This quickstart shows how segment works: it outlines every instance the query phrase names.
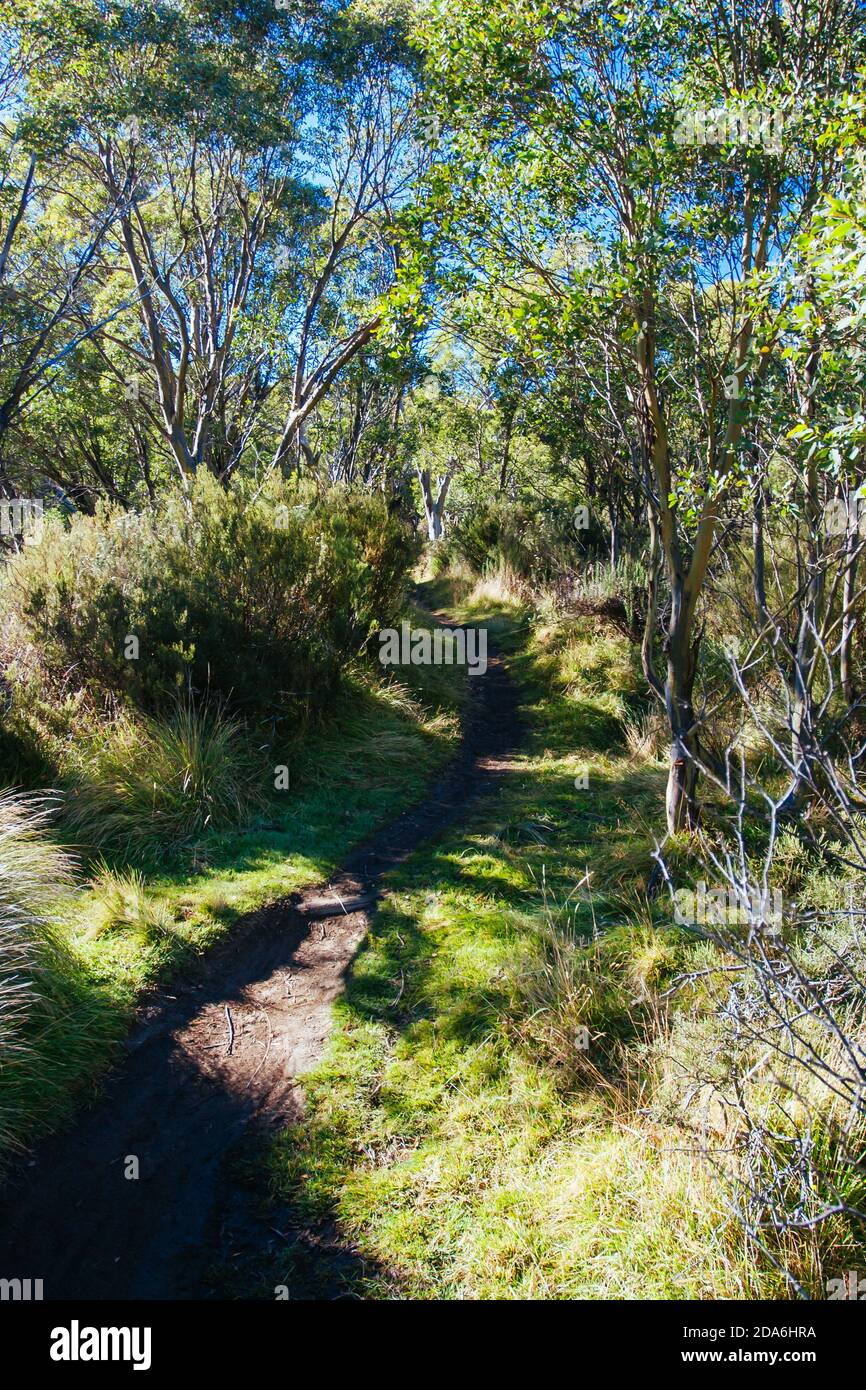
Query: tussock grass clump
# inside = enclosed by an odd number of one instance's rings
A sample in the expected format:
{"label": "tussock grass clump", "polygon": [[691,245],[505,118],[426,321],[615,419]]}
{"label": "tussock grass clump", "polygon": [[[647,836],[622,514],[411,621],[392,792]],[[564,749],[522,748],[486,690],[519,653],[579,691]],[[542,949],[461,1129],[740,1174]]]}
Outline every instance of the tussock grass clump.
{"label": "tussock grass clump", "polygon": [[[592,1086],[615,1095],[621,1103],[640,1090],[646,1057],[644,1045],[667,1034],[667,1017],[657,989],[678,956],[678,944],[648,922],[641,925],[631,921],[627,928],[587,931],[573,902],[557,905],[545,891],[541,913],[530,918],[530,930],[512,977],[519,1008],[515,1029],[531,1054],[556,1069],[560,1081],[568,1087]],[[577,888],[588,886],[588,875]]]}
{"label": "tussock grass clump", "polygon": [[526,1013],[517,1028],[529,1050],[555,1067],[566,1086],[591,1079],[604,1084],[614,1048],[610,1024],[616,1019],[617,1031],[632,1034],[637,1030],[621,981],[605,970],[598,940],[584,937],[571,922],[558,924],[544,919],[535,926],[533,946],[516,974],[517,993]]}
{"label": "tussock grass clump", "polygon": [[[3,1091],[14,1080],[13,1074],[26,1068],[29,1051],[27,1029],[44,1005],[47,976],[60,966],[62,951],[54,929],[58,902],[70,890],[73,880],[73,863],[69,856],[48,839],[45,834],[54,804],[52,800],[6,791],[0,793],[0,1076]],[[7,1140],[10,1115],[6,1107],[0,1104],[0,1144]]]}
{"label": "tussock grass clump", "polygon": [[175,927],[174,916],[167,904],[156,899],[147,892],[144,877],[137,869],[118,873],[104,864],[91,884],[96,906],[96,915],[91,927],[91,935],[100,936],[112,930],[127,929],[134,931],[147,940],[171,935]]}
{"label": "tussock grass clump", "polygon": [[670,728],[663,712],[658,706],[654,706],[642,714],[627,713],[622,721],[626,746],[633,761],[639,764],[658,761],[666,751],[670,742]]}
{"label": "tussock grass clump", "polygon": [[147,857],[165,848],[181,845],[208,830],[240,824],[264,803],[266,767],[251,754],[243,736],[243,724],[214,706],[196,706],[191,699],[182,699],[168,720],[120,715],[83,754],[73,778],[66,817],[68,825],[87,849],[110,849],[134,858]]}

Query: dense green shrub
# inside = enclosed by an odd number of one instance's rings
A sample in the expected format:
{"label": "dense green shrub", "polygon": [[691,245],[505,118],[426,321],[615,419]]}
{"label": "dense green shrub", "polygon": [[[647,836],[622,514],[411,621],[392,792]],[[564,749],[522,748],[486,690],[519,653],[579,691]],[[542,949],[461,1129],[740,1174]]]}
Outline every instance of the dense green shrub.
{"label": "dense green shrub", "polygon": [[166,709],[180,688],[214,695],[240,709],[290,714],[323,702],[335,686],[341,666],[361,649],[372,631],[395,616],[416,545],[406,527],[390,516],[381,500],[332,489],[322,500],[276,478],[253,493],[248,486],[224,490],[209,475],[197,481],[189,497],[177,491],[142,515],[103,509],[94,517],[48,520],[41,543],[29,546],[8,564],[0,590],[0,653],[13,688],[28,686],[53,700],[82,690],[102,705],[128,701],[153,714]]}
{"label": "dense green shrub", "polygon": [[589,525],[581,528],[576,507],[545,505],[543,511],[501,500],[480,502],[460,517],[452,527],[448,542],[449,554],[466,561],[474,571],[481,573],[487,565],[504,569],[515,579],[526,583],[545,584],[574,572],[578,564],[605,552],[608,542],[591,513],[587,518]]}

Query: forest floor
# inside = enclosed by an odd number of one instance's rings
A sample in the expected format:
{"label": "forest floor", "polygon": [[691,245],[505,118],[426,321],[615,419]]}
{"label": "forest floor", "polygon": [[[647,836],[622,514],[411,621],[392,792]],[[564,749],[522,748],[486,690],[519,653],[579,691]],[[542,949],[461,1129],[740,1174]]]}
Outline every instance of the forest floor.
{"label": "forest floor", "polygon": [[387,894],[351,965],[323,1060],[302,1078],[304,1116],[263,1143],[239,1145],[231,1171],[232,1200],[251,1202],[273,1234],[270,1248],[249,1253],[228,1237],[208,1280],[217,1296],[242,1298],[481,1299],[640,1299],[785,1297],[782,1279],[756,1264],[728,1217],[720,1190],[680,1124],[655,1106],[655,1084],[665,1076],[666,1033],[659,998],[691,960],[696,945],[661,899],[648,904],[646,891],[665,786],[664,750],[632,749],[626,732],[648,706],[637,652],[627,638],[599,616],[529,611],[493,582],[443,579],[427,586],[427,604],[446,607],[463,625],[484,624],[507,663],[525,730],[518,750],[503,762],[491,796],[476,800],[389,874]]}
{"label": "forest floor", "polygon": [[[98,1102],[67,1129],[45,1141],[26,1165],[13,1174],[0,1206],[2,1269],[44,1280],[45,1298],[198,1298],[209,1291],[211,1272],[237,1253],[258,1264],[284,1237],[272,1212],[262,1218],[260,1195],[233,1181],[231,1168],[239,1148],[302,1118],[304,1098],[297,1079],[320,1062],[330,1030],[332,1007],[383,892],[383,876],[454,822],[471,800],[496,785],[520,736],[516,696],[501,658],[493,653],[485,675],[469,681],[463,732],[458,751],[420,804],[400,815],[350,856],[329,879],[237,919],[227,937],[179,982],[149,996],[127,1041],[127,1056],[110,1074]],[[354,1255],[335,1238],[328,1267],[337,1268]]]}
{"label": "forest floor", "polygon": [[[267,874],[288,876],[289,887],[227,924],[223,936],[149,997],[97,1103],[41,1145],[17,1172],[0,1205],[0,1267],[6,1275],[44,1279],[45,1298],[683,1299],[786,1296],[780,1276],[757,1266],[728,1220],[718,1190],[678,1126],[647,1104],[663,1072],[657,1000],[698,948],[661,902],[648,903],[645,892],[665,783],[664,760],[649,748],[633,750],[625,733],[647,704],[638,658],[630,642],[597,615],[543,618],[489,585],[442,578],[422,585],[422,602],[439,620],[487,628],[492,655],[485,676],[464,678],[453,668],[430,668],[436,708],[462,708],[462,735],[418,742],[400,783],[400,816],[376,788],[392,751],[408,738],[397,727],[367,737],[368,757],[350,770],[356,807],[378,831],[363,830],[326,875],[310,876],[318,839],[308,824],[303,859],[268,843]],[[334,757],[312,803],[333,825],[343,812]],[[412,771],[415,806],[404,798]]]}

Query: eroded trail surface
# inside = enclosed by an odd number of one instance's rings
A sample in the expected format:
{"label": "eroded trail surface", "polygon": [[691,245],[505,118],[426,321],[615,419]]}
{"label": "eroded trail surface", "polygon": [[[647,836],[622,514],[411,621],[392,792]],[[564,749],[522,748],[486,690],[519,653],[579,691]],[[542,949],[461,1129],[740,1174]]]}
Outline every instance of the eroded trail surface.
{"label": "eroded trail surface", "polygon": [[[351,856],[331,881],[269,906],[236,923],[229,941],[208,956],[194,980],[144,1008],[127,1044],[127,1054],[108,1079],[100,1101],[68,1131],[47,1141],[9,1183],[0,1199],[0,1277],[42,1278],[45,1299],[169,1299],[207,1296],[209,1266],[230,1254],[224,1243],[232,1238],[226,1158],[242,1137],[284,1126],[300,1118],[302,1101],[296,1079],[320,1059],[328,1034],[332,1007],[375,908],[384,874],[453,822],[473,798],[493,786],[507,768],[519,735],[516,698],[500,657],[492,655],[485,675],[470,679],[470,702],[460,749],[423,802],[397,819]],[[130,1155],[138,1159],[139,1180],[126,1177]]]}

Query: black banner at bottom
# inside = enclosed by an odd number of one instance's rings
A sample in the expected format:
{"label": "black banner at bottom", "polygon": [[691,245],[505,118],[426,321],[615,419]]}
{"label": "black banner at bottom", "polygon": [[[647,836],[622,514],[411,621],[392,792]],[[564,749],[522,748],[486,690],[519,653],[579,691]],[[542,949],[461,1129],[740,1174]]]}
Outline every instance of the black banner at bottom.
{"label": "black banner at bottom", "polygon": [[[453,1375],[455,1348],[448,1333],[459,1332],[461,1370],[473,1352],[488,1373],[497,1360],[520,1349],[541,1363],[552,1355],[562,1359],[564,1333],[578,1366],[591,1354],[611,1371],[666,1372],[675,1367],[696,1371],[758,1366],[783,1385],[788,1372],[813,1371],[823,1376],[850,1365],[861,1349],[865,1321],[854,1299],[814,1303],[764,1302],[624,1302],[543,1304],[539,1323],[538,1305],[508,1305],[508,1323],[499,1323],[502,1304],[481,1312],[462,1305],[367,1303],[350,1299],[320,1303],[302,1302],[52,1303],[0,1301],[0,1326],[6,1355],[13,1354],[16,1370],[35,1371],[62,1380],[72,1375],[93,1379],[104,1371],[142,1375],[214,1375],[222,1385],[230,1377],[249,1383],[281,1366],[287,1376],[310,1375],[310,1357],[324,1356],[322,1371],[331,1376],[343,1364],[351,1374],[385,1374],[392,1345],[387,1339],[416,1330],[425,1339],[412,1342],[428,1375],[441,1368]],[[405,1342],[399,1341],[402,1375],[413,1373]]]}

